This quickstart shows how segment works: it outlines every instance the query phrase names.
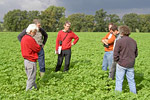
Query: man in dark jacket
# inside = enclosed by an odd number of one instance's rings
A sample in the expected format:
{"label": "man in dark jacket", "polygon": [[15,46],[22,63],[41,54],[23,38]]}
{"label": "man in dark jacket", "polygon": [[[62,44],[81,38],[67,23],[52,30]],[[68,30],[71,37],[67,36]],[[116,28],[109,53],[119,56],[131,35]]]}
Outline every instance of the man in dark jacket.
{"label": "man in dark jacket", "polygon": [[114,61],[117,62],[116,73],[116,85],[115,90],[118,91],[122,91],[122,86],[124,78],[125,73],[128,81],[128,82],[131,93],[132,92],[136,94],[136,86],[134,78],[134,70],[135,58],[136,58],[138,54],[136,41],[129,37],[130,33],[130,31],[128,27],[126,26],[120,26],[119,28],[119,32],[121,36],[121,39],[117,40],[116,43],[114,51]]}
{"label": "man in dark jacket", "polygon": [[[40,70],[40,76],[42,77],[44,75],[45,71],[45,62],[44,49],[43,50],[45,43],[46,45],[47,37],[48,39],[48,34],[44,31],[45,30],[41,28],[41,21],[38,19],[34,19],[33,22],[33,24],[36,24],[39,29],[34,37],[33,37],[40,46],[41,48],[40,52],[38,52],[38,59]],[[21,43],[21,39],[23,38],[23,36],[27,34],[26,31],[26,29],[25,29],[18,35],[18,39]]]}

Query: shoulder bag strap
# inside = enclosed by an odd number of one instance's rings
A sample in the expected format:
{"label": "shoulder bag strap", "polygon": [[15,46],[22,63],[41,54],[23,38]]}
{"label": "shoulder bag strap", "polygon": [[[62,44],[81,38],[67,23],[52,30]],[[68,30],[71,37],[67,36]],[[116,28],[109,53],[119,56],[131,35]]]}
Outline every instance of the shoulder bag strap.
{"label": "shoulder bag strap", "polygon": [[61,41],[64,41],[68,35],[68,33],[67,33],[63,40]]}

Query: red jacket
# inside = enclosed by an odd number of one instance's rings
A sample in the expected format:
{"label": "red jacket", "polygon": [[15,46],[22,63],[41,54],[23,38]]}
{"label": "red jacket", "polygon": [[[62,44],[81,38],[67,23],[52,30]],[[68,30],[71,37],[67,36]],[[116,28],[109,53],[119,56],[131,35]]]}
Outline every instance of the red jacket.
{"label": "red jacket", "polygon": [[[79,39],[79,37],[74,33],[72,31],[69,31],[68,33],[67,32],[63,32],[62,30],[58,32],[57,39],[56,39],[56,51],[58,51],[58,46],[61,46],[59,45],[59,41],[63,41],[62,43],[62,50],[66,50],[71,48],[71,41],[72,41],[72,39],[74,39],[73,43],[76,44]],[[64,37],[67,35],[67,37],[65,38],[65,40],[63,41]],[[68,35],[67,34],[68,34]]]}
{"label": "red jacket", "polygon": [[23,58],[27,59],[33,62],[37,62],[36,61],[38,58],[38,54],[37,54],[41,49],[41,48],[36,42],[30,35],[26,35],[22,38],[21,43],[21,50]]}

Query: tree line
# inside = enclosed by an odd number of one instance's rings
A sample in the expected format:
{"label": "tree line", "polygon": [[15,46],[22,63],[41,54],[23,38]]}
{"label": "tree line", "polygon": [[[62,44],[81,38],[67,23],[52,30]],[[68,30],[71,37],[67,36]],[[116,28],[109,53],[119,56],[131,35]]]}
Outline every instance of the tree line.
{"label": "tree line", "polygon": [[41,19],[42,27],[48,32],[56,32],[62,29],[63,27],[64,22],[68,20],[69,21],[71,22],[72,30],[76,32],[107,32],[108,30],[108,24],[110,23],[114,23],[119,26],[120,25],[125,25],[129,26],[132,32],[150,32],[150,14],[141,14],[139,15],[135,13],[126,14],[121,18],[119,18],[119,16],[115,14],[107,14],[107,12],[102,9],[99,10],[95,12],[95,15],[87,15],[82,13],[78,13],[70,15],[67,17],[65,17],[65,10],[67,10],[63,7],[49,6],[46,10],[42,11],[25,11],[27,10],[22,11],[18,9],[13,10],[8,12],[4,17],[4,22],[2,23],[1,21],[0,26],[0,31],[12,31],[19,32],[21,31],[29,25],[33,20],[34,19],[38,18]]}

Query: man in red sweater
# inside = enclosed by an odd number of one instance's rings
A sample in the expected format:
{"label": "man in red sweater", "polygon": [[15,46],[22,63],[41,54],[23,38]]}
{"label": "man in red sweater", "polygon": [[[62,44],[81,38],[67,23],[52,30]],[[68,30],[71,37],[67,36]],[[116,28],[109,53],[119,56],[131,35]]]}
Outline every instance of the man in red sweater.
{"label": "man in red sweater", "polygon": [[25,70],[27,75],[28,80],[27,78],[26,92],[27,90],[31,90],[33,88],[31,87],[37,88],[35,81],[36,79],[36,62],[38,58],[38,54],[37,54],[41,49],[40,45],[37,44],[33,37],[36,33],[38,29],[36,25],[34,24],[30,24],[27,29],[26,32],[28,33],[22,38],[21,43],[21,49],[22,55],[24,59]]}
{"label": "man in red sweater", "polygon": [[[59,31],[57,36],[56,43],[56,54],[58,54],[58,58],[57,65],[55,70],[56,72],[60,70],[63,60],[64,56],[65,58],[65,64],[64,71],[68,71],[69,69],[71,54],[71,47],[76,44],[79,39],[79,38],[75,33],[70,30],[71,23],[67,21],[66,23],[65,21],[64,28],[64,29]],[[74,39],[73,43],[72,40],[72,39]],[[60,49],[61,47],[61,51]]]}

